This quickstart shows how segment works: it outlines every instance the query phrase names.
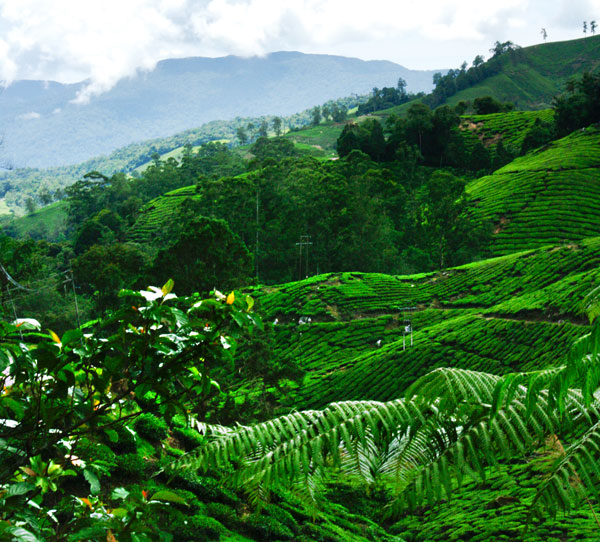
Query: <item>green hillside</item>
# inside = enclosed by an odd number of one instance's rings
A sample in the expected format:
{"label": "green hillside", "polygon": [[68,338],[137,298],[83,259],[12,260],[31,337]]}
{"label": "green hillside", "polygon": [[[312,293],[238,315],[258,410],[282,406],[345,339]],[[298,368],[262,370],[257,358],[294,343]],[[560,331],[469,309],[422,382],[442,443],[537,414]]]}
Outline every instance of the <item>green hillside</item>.
{"label": "green hillside", "polygon": [[[521,252],[440,272],[407,276],[352,273],[318,275],[300,282],[257,288],[252,293],[267,319],[275,323],[276,354],[294,359],[307,371],[303,386],[289,393],[281,410],[320,409],[332,401],[396,399],[417,378],[438,367],[457,367],[499,374],[548,367],[562,362],[576,339],[588,332],[585,295],[600,282],[600,237],[574,245]],[[549,518],[536,519],[527,533],[522,532],[539,477],[543,476],[554,453],[551,449],[538,455],[492,469],[486,482],[468,481],[450,501],[405,514],[390,526],[390,532],[412,542],[447,540],[529,540],[595,540],[596,526],[592,510],[584,506],[560,520]],[[241,388],[236,399],[243,404],[255,391]],[[403,330],[409,318],[413,327],[413,345]],[[358,509],[365,506],[363,497],[356,496],[355,505]],[[414,306],[414,311],[401,309]]]}
{"label": "green hillside", "polygon": [[519,158],[490,175],[473,181],[467,186],[467,190],[474,202],[472,213],[479,219],[494,223],[492,250],[495,254],[504,254],[545,245],[574,241],[600,234],[600,129],[590,128],[578,132]]}
{"label": "green hillside", "polygon": [[[290,400],[301,408],[318,408],[333,400],[365,399],[388,400],[395,398],[418,377],[436,367],[453,366],[496,373],[537,368],[552,365],[564,357],[573,341],[587,330],[584,296],[600,279],[600,237],[575,245],[520,253],[475,263],[438,273],[404,276],[352,273],[315,276],[304,281],[260,289],[254,293],[270,321],[277,319],[276,334],[279,353],[296,358],[309,372],[304,386]],[[403,349],[404,318],[412,318],[414,346]],[[402,311],[401,307],[415,307],[414,312]]]}
{"label": "green hillside", "polygon": [[560,42],[544,43],[516,50],[508,54],[502,55],[502,66],[500,72],[470,87],[456,93],[447,100],[447,104],[454,105],[461,101],[471,101],[478,97],[491,95],[498,100],[512,102],[520,109],[544,109],[550,106],[553,96],[563,91],[565,82],[569,79],[586,71],[592,71],[600,68],[600,36],[592,36],[585,38]]}
{"label": "green hillside", "polygon": [[481,115],[465,115],[461,117],[460,129],[468,150],[479,139],[487,148],[494,147],[499,141],[503,142],[504,146],[518,151],[521,147],[527,131],[532,127],[537,119],[544,122],[551,122],[553,118],[553,110],[548,109],[537,111],[514,111]]}
{"label": "green hillside", "polygon": [[59,201],[38,209],[34,213],[16,218],[5,222],[8,226],[8,229],[12,235],[18,238],[30,237],[36,239],[45,239],[59,241],[63,239],[67,216],[67,205],[65,201]]}

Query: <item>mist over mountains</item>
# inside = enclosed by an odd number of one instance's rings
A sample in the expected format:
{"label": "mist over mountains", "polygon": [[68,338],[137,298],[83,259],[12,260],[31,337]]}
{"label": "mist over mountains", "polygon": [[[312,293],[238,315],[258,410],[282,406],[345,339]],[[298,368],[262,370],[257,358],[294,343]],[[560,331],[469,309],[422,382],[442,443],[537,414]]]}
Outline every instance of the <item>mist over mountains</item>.
{"label": "mist over mountains", "polygon": [[120,81],[112,90],[93,98],[86,104],[72,103],[78,93],[87,83],[63,84],[55,82],[22,80],[7,87],[0,96],[0,125],[4,139],[0,155],[2,162],[12,167],[43,167],[77,163],[136,141],[168,135],[218,119],[231,119],[237,116],[288,115],[338,97],[366,93],[376,86],[395,86],[399,77],[405,78],[409,92],[431,91],[433,71],[414,71],[389,61],[364,61],[354,58],[293,52],[278,52],[262,57],[243,58],[239,57],[169,59],[159,62],[154,70]]}

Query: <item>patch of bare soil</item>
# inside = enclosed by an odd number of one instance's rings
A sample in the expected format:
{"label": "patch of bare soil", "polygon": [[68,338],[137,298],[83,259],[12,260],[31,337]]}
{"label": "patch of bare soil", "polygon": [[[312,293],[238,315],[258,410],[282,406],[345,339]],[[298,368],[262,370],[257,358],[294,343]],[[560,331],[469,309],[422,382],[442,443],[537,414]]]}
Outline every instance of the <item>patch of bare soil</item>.
{"label": "patch of bare soil", "polygon": [[504,230],[506,226],[506,225],[510,223],[510,219],[504,216],[502,217],[501,217],[498,224],[495,228],[493,234],[497,234]]}

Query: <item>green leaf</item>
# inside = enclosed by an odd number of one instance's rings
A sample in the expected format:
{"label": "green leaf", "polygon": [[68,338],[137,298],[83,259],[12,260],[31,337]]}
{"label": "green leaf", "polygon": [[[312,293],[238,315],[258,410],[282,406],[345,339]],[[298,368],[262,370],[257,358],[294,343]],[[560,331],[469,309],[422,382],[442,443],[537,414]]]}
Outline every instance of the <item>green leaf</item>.
{"label": "green leaf", "polygon": [[100,483],[96,475],[92,471],[88,469],[84,469],[83,473],[84,477],[89,484],[91,493],[94,495],[98,494],[100,491]]}
{"label": "green leaf", "polygon": [[112,498],[114,499],[118,499],[122,500],[126,499],[129,495],[129,493],[125,488],[121,487],[117,488],[115,488],[112,493]]}
{"label": "green leaf", "polygon": [[109,441],[114,443],[118,442],[118,434],[115,430],[109,429],[105,429],[104,432],[107,437],[108,437]]}
{"label": "green leaf", "polygon": [[83,332],[79,329],[73,329],[65,332],[62,337],[62,345],[66,346],[79,341],[83,338]]}
{"label": "green leaf", "polygon": [[35,485],[25,482],[20,482],[18,483],[12,484],[8,487],[6,495],[7,497],[23,495],[35,489]]}
{"label": "green leaf", "polygon": [[32,533],[20,527],[16,527],[10,531],[14,538],[12,539],[16,542],[44,542],[38,538]]}
{"label": "green leaf", "polygon": [[12,410],[16,417],[16,420],[21,420],[24,416],[25,411],[24,410],[23,405],[19,402],[9,397],[4,397],[2,400],[3,405],[7,407]]}
{"label": "green leaf", "polygon": [[127,510],[123,508],[116,508],[112,509],[112,515],[118,518],[124,518],[127,514]]}
{"label": "green leaf", "polygon": [[161,291],[162,289],[163,296],[165,296],[171,292],[174,286],[174,282],[171,278],[162,286]]}
{"label": "green leaf", "polygon": [[187,501],[182,497],[173,492],[166,490],[162,490],[157,492],[151,497],[150,501],[158,501],[169,502],[186,505],[187,507]]}

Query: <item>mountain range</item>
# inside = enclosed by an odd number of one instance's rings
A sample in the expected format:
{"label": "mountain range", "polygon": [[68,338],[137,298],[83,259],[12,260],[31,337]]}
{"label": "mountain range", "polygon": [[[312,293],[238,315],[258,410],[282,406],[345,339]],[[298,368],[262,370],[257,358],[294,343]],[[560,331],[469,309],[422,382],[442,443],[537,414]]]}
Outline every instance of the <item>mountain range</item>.
{"label": "mountain range", "polygon": [[50,81],[23,80],[14,82],[0,95],[0,124],[3,136],[3,144],[0,161],[13,168],[58,166],[77,163],[133,142],[166,136],[218,119],[228,120],[239,116],[288,115],[342,96],[367,93],[375,86],[396,86],[399,77],[405,79],[409,92],[431,91],[433,71],[414,71],[389,61],[367,61],[339,56],[308,54],[296,52],[277,52],[261,57],[186,58],[165,60],[158,63],[155,69],[120,81],[115,87],[83,104],[73,102],[87,83],[66,84]]}

